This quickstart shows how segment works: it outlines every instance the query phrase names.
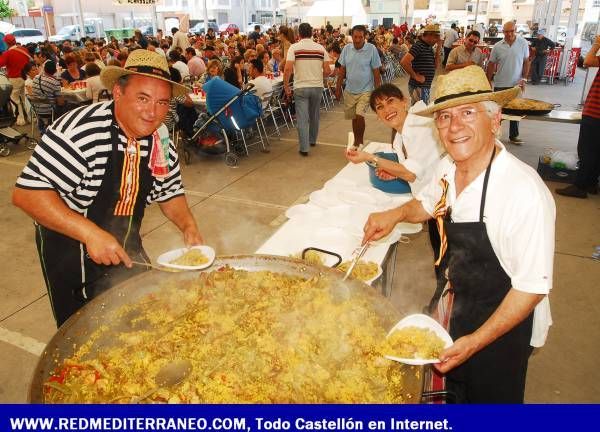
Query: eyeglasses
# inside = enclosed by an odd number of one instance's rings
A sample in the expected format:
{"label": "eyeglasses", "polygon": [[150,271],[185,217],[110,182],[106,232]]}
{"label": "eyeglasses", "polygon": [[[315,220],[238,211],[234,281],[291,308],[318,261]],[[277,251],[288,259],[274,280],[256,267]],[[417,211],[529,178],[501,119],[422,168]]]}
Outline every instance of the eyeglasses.
{"label": "eyeglasses", "polygon": [[476,120],[478,112],[485,112],[482,110],[477,110],[473,108],[466,108],[461,110],[456,114],[448,112],[443,112],[439,114],[435,117],[435,122],[438,129],[444,129],[449,127],[451,123],[454,116],[458,117],[463,123],[472,123]]}
{"label": "eyeglasses", "polygon": [[467,41],[472,43],[475,44],[476,44],[480,41],[478,40],[474,40],[469,38],[468,40],[467,38]]}

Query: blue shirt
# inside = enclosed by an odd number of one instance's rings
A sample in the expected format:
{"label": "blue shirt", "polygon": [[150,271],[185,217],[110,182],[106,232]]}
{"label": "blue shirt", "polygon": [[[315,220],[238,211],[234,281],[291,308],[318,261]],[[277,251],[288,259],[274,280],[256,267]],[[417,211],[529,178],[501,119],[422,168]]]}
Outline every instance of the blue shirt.
{"label": "blue shirt", "polygon": [[372,91],[374,88],[374,82],[373,69],[381,67],[381,61],[377,50],[375,46],[366,41],[362,48],[357,50],[352,43],[348,44],[344,47],[338,60],[340,64],[346,68],[346,85],[345,90],[352,94],[358,94]]}
{"label": "blue shirt", "polygon": [[511,46],[503,39],[494,45],[490,57],[489,61],[497,64],[497,70],[493,80],[494,87],[512,87],[517,85],[522,77],[523,62],[529,57],[529,45],[527,40],[518,35]]}

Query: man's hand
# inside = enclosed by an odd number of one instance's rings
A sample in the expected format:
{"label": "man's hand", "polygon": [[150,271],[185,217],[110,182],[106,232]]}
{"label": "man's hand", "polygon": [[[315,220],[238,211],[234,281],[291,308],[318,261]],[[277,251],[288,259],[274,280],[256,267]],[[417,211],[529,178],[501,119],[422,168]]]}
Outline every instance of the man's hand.
{"label": "man's hand", "polygon": [[453,345],[443,351],[440,356],[441,363],[434,364],[435,368],[442,373],[446,373],[460,365],[466,361],[480,349],[474,335],[466,335],[456,340]]}
{"label": "man's hand", "polygon": [[417,73],[414,77],[415,81],[419,82],[420,83],[424,83],[426,79],[424,75]]}
{"label": "man's hand", "polygon": [[387,211],[376,213],[372,213],[369,217],[363,229],[364,233],[362,241],[363,246],[368,241],[381,239],[387,235],[393,230],[395,226],[400,220],[398,216],[398,209],[392,209]]}
{"label": "man's hand", "polygon": [[188,247],[199,245],[203,245],[204,241],[202,236],[195,226],[184,230],[183,233],[184,242],[187,248]]}
{"label": "man's hand", "polygon": [[526,78],[522,78],[519,82],[518,86],[520,87],[522,92],[524,92],[526,83]]}
{"label": "man's hand", "polygon": [[108,232],[100,228],[98,228],[89,232],[84,239],[84,243],[86,247],[88,256],[97,264],[112,265],[117,265],[122,262],[126,267],[130,268],[133,266],[130,258],[115,237]]}

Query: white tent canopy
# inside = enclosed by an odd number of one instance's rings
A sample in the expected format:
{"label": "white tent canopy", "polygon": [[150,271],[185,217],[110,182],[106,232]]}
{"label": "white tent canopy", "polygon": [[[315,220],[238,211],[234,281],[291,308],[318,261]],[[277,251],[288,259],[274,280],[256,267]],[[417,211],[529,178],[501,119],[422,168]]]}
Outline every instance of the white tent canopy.
{"label": "white tent canopy", "polygon": [[325,24],[325,21],[330,21],[334,24],[342,23],[343,20],[353,26],[359,24],[368,24],[368,18],[360,0],[316,0],[306,14],[307,20],[314,24]]}

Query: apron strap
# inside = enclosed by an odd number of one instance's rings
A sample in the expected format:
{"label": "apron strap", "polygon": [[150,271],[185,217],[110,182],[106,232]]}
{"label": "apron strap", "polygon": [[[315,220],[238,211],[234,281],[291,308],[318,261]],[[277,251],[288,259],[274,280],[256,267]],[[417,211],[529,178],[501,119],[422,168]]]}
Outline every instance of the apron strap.
{"label": "apron strap", "polygon": [[480,206],[480,217],[478,221],[483,222],[483,218],[485,206],[486,197],[487,193],[487,188],[492,162],[496,154],[496,147],[494,147],[489,163],[486,169],[483,186],[482,196]]}

